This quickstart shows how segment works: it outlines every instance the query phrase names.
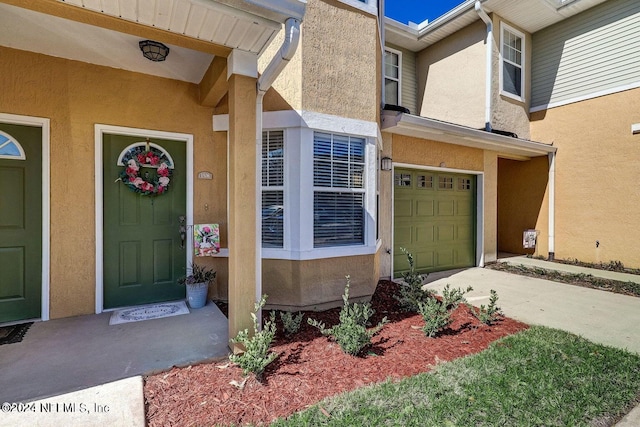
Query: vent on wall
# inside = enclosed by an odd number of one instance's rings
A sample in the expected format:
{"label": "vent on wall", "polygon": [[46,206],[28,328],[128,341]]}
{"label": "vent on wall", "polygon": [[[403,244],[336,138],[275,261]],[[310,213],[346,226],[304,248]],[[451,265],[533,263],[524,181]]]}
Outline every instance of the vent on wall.
{"label": "vent on wall", "polygon": [[640,134],[640,123],[635,123],[637,124],[632,124],[631,127],[632,133],[633,135]]}

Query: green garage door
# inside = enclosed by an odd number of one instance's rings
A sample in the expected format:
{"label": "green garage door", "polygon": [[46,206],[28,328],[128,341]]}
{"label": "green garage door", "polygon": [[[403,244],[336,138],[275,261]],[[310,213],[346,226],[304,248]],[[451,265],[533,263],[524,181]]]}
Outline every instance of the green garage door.
{"label": "green garage door", "polygon": [[406,257],[399,248],[405,248],[413,254],[416,270],[423,273],[475,266],[476,180],[475,175],[468,175],[406,169],[395,169],[394,178],[394,277],[399,277],[401,273],[408,271],[409,267]]}

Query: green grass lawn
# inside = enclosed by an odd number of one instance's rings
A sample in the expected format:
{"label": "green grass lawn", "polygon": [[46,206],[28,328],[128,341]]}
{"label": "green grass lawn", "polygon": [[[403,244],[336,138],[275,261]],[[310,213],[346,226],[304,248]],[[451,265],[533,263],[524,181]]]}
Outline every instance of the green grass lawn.
{"label": "green grass lawn", "polygon": [[440,365],[433,371],[396,382],[389,382],[367,387],[325,400],[303,412],[295,414],[288,419],[275,421],[274,426],[521,426],[609,426],[631,409],[640,396],[640,355],[592,343],[573,334],[543,327],[533,327],[528,330],[495,342],[484,352]]}

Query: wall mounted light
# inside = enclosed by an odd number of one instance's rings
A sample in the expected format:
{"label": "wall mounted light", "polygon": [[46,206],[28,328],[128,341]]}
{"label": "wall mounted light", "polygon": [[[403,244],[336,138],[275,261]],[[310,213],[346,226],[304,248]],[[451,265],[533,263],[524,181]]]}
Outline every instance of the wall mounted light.
{"label": "wall mounted light", "polygon": [[383,157],[381,160],[381,170],[386,171],[391,171],[392,169],[392,159],[389,157]]}
{"label": "wall mounted light", "polygon": [[144,40],[139,42],[139,46],[145,57],[150,60],[156,62],[160,62],[165,60],[169,53],[170,49],[165,45],[159,42],[148,40]]}

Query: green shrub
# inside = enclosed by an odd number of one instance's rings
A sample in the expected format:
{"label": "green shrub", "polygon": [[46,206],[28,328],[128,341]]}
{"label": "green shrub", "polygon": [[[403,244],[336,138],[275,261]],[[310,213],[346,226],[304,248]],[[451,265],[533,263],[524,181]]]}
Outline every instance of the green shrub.
{"label": "green shrub", "polygon": [[497,292],[494,290],[490,290],[490,302],[488,306],[481,305],[479,309],[475,309],[471,306],[471,313],[483,323],[487,325],[490,325],[496,321],[499,317],[503,315],[500,308],[496,305],[498,298]]}
{"label": "green shrub", "polygon": [[280,318],[283,324],[284,331],[287,336],[292,335],[296,333],[300,330],[301,325],[304,314],[301,312],[294,314],[290,312],[280,312]]}
{"label": "green shrub", "polygon": [[422,316],[425,322],[425,324],[422,329],[427,337],[433,337],[452,322],[451,316],[451,312],[445,305],[434,298],[430,298],[428,301],[419,303],[419,312]]}
{"label": "green shrub", "polygon": [[344,303],[339,318],[339,324],[327,329],[324,323],[308,317],[307,321],[310,325],[318,328],[323,335],[332,337],[339,345],[344,352],[353,355],[358,355],[367,346],[371,344],[371,338],[377,334],[388,321],[386,317],[373,328],[367,329],[368,322],[374,312],[369,303],[349,303],[348,298],[349,298],[350,276],[346,276],[347,282],[343,298]]}
{"label": "green shrub", "polygon": [[260,330],[257,314],[261,311],[266,302],[267,295],[263,295],[261,299],[254,307],[254,312],[250,314],[253,322],[254,333],[253,337],[249,337],[249,333],[248,329],[239,332],[235,339],[231,339],[232,343],[244,345],[245,350],[243,353],[230,355],[230,361],[240,366],[243,370],[243,374],[246,375],[251,371],[259,378],[267,366],[275,360],[278,355],[272,352],[269,352],[269,348],[275,336],[276,332],[275,317],[273,312],[269,320],[265,322],[264,327]]}
{"label": "green shrub", "polygon": [[449,283],[442,289],[442,301],[445,308],[455,310],[461,302],[466,302],[463,294],[470,292],[474,289],[470,286],[464,291],[460,288],[451,289]]}
{"label": "green shrub", "polygon": [[405,254],[406,254],[410,269],[408,272],[402,273],[402,278],[404,282],[400,287],[400,295],[394,296],[404,311],[411,312],[418,312],[419,308],[419,303],[428,301],[435,293],[431,290],[423,290],[424,280],[427,277],[420,274],[415,271],[415,265],[413,255],[404,248],[399,249]]}

